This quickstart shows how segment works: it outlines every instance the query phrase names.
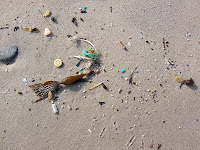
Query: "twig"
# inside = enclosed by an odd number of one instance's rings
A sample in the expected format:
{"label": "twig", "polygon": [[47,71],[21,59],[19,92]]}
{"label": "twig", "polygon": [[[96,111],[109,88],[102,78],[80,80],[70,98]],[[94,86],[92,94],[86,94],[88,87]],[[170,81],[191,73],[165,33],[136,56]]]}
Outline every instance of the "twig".
{"label": "twig", "polygon": [[77,55],[79,56],[72,56],[75,58],[82,60],[92,60],[92,58],[90,58],[83,56]]}
{"label": "twig", "polygon": [[129,149],[129,148],[133,143],[134,139],[135,141],[136,136],[134,135],[133,135],[127,144],[127,148],[125,149]]}
{"label": "twig", "polygon": [[91,90],[103,84],[102,82],[100,83],[99,83],[94,86],[88,89]]}
{"label": "twig", "polygon": [[100,134],[99,135],[100,138],[103,138],[104,133],[107,127],[107,124],[102,130]]}
{"label": "twig", "polygon": [[123,41],[118,40],[118,42],[123,49],[126,50],[127,49],[126,46],[121,42]]}
{"label": "twig", "polygon": [[133,71],[129,77],[128,82],[129,80],[129,84],[132,84],[132,81],[133,75],[138,66],[136,66],[136,67]]}
{"label": "twig", "polygon": [[165,51],[166,47],[166,43],[164,37],[163,39],[163,46],[164,46],[163,48]]}

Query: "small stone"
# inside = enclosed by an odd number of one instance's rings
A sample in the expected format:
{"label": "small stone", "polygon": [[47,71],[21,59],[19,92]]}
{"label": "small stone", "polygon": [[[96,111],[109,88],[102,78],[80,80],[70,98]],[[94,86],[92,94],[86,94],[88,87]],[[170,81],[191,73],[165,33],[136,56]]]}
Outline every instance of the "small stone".
{"label": "small stone", "polygon": [[38,126],[38,124],[35,125]]}
{"label": "small stone", "polygon": [[45,28],[44,35],[47,36],[51,34],[51,31],[47,28]]}
{"label": "small stone", "polygon": [[130,47],[132,45],[131,42],[129,42],[126,44]]}
{"label": "small stone", "polygon": [[83,90],[83,93],[86,93],[86,90]]}
{"label": "small stone", "polygon": [[13,46],[9,48],[9,49],[2,52],[0,52],[0,61],[5,63],[9,63],[8,62],[13,60],[17,55],[18,51],[18,47],[17,46]]}

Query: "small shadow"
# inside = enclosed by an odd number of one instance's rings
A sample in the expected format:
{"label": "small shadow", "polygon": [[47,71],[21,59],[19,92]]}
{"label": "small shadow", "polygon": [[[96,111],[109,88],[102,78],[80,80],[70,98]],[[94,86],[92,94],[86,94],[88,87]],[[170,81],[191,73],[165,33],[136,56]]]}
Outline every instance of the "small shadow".
{"label": "small shadow", "polygon": [[198,90],[198,86],[194,83],[193,85],[186,85],[193,90]]}

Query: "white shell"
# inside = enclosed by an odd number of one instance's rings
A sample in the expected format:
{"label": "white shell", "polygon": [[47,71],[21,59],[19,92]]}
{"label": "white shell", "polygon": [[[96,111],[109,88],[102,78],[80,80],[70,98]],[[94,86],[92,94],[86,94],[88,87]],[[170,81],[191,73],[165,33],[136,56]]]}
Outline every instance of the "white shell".
{"label": "white shell", "polygon": [[47,28],[45,28],[44,35],[47,36],[51,34],[51,31]]}

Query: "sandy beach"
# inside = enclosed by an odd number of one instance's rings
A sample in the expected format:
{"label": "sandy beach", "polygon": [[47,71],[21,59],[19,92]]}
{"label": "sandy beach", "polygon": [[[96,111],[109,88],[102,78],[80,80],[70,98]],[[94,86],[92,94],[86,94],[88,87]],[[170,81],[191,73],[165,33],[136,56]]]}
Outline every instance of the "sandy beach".
{"label": "sandy beach", "polygon": [[[81,1],[77,0],[43,0],[36,1],[14,0],[6,1],[2,0],[0,7],[0,46],[0,56],[12,46],[18,46],[18,53],[11,63],[0,63],[0,150],[123,150],[127,149],[134,150],[199,150],[200,144],[200,103],[199,80],[200,70],[200,32],[199,28],[200,20],[200,0],[192,0],[173,1],[165,0],[126,0],[122,1],[100,0]],[[101,70],[98,74],[88,76],[86,82],[77,82],[73,84],[60,86],[54,94],[55,98],[55,103],[59,113],[53,113],[52,102],[47,98],[36,103],[32,103],[39,98],[29,86],[48,81],[61,81],[66,77],[88,72],[88,60],[76,64],[80,61],[72,56],[83,56],[83,50],[93,48],[90,44],[78,39],[86,39],[94,44],[97,50],[99,66],[94,66],[94,70]],[[54,59],[62,59],[62,67],[54,67]],[[39,32],[29,32],[21,29],[25,27],[37,28]],[[183,85],[174,80],[175,76],[184,78]],[[104,89],[102,85],[90,90],[88,89],[102,82],[108,89]],[[47,36],[43,35],[46,27],[50,30],[51,34]],[[52,13],[46,17],[42,15],[48,10]],[[190,77],[195,83],[189,82]]]}

